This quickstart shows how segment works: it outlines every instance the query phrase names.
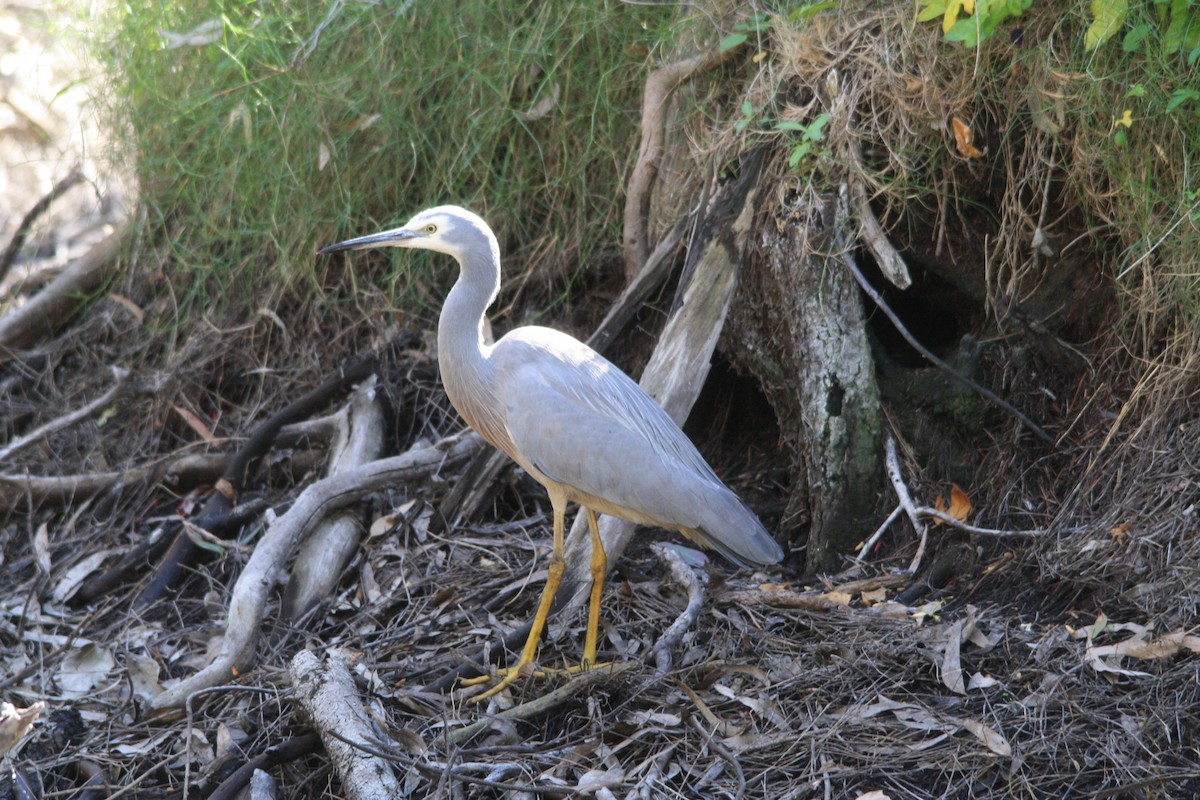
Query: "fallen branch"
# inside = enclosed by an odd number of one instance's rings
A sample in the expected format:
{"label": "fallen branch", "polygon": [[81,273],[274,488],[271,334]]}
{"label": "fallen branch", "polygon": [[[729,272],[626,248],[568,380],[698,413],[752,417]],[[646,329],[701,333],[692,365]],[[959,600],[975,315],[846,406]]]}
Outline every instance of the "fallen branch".
{"label": "fallen branch", "polygon": [[647,229],[652,188],[656,178],[663,152],[666,107],[668,98],[678,85],[696,75],[722,64],[738,52],[740,48],[735,47],[722,51],[718,49],[661,67],[651,72],[646,81],[641,114],[641,136],[638,157],[628,183],[624,214],[623,246],[627,279],[632,282],[647,261],[649,250]]}
{"label": "fallen branch", "polygon": [[927,543],[928,535],[927,528],[917,511],[902,474],[896,447],[895,439],[890,432],[886,435],[885,448],[885,463],[887,475],[897,495],[900,504],[920,538],[917,551],[908,569],[909,573],[915,573],[921,563]]}
{"label": "fallen branch", "polygon": [[15,453],[55,432],[71,426],[97,413],[114,400],[123,389],[131,371],[118,367],[111,368],[114,379],[113,385],[104,393],[79,409],[56,418],[44,424],[0,448],[0,462],[10,457]]}
{"label": "fallen branch", "polygon": [[[191,521],[195,524],[210,531],[222,525],[222,521],[237,503],[249,479],[272,446],[281,430],[286,424],[307,418],[346,392],[349,387],[365,380],[378,369],[379,355],[372,354],[337,371],[316,388],[271,416],[256,428],[231,461],[203,508]],[[173,541],[151,579],[134,600],[134,608],[143,609],[170,593],[178,584],[179,577],[184,568],[191,565],[197,556],[198,548],[180,527],[173,531]]]}
{"label": "fallen branch", "polygon": [[[211,485],[227,471],[235,455],[227,453],[192,453],[163,459],[122,470],[58,476],[43,476],[24,474],[0,474],[0,513],[16,510],[23,499],[28,509],[47,504],[60,505],[88,498],[119,487],[146,484],[159,484],[176,493],[184,493],[198,486]],[[280,433],[275,442],[276,448],[288,448],[327,442],[333,435],[332,415],[287,426]],[[315,454],[300,453],[293,456],[291,462],[298,472],[306,472]]]}
{"label": "fallen branch", "polygon": [[4,251],[0,256],[0,282],[2,282],[19,254],[34,222],[50,208],[54,201],[69,189],[82,181],[84,176],[79,166],[76,166],[30,209],[22,219]]}
{"label": "fallen branch", "polygon": [[12,356],[6,351],[28,347],[51,333],[89,301],[99,287],[111,278],[116,271],[117,257],[129,225],[125,224],[73,262],[44,289],[26,303],[0,318],[0,365]]}
{"label": "fallen branch", "polygon": [[374,491],[401,483],[411,482],[463,461],[482,444],[474,433],[463,433],[446,439],[438,444],[416,449],[323,479],[307,487],[287,512],[275,520],[260,540],[235,585],[230,600],[227,627],[220,652],[208,666],[154,698],[152,706],[160,709],[181,705],[191,693],[225,682],[232,675],[251,668],[269,594],[280,578],[279,567],[292,553],[299,538],[330,511],[347,505]]}
{"label": "fallen branch", "polygon": [[862,154],[858,142],[852,140],[849,148],[856,173],[851,176],[849,186],[859,225],[859,238],[867,245],[882,273],[891,283],[901,289],[908,289],[913,281],[903,258],[888,238],[870,205],[862,175],[863,171]]}
{"label": "fallen branch", "polygon": [[656,676],[660,677],[665,675],[671,670],[674,650],[678,647],[686,631],[696,625],[705,597],[705,585],[707,581],[707,574],[698,572],[686,564],[674,546],[655,543],[651,548],[660,561],[667,567],[673,579],[688,592],[688,601],[684,610],[653,646],[656,665]]}
{"label": "fallen branch", "polygon": [[367,710],[358,695],[353,679],[340,651],[331,649],[323,663],[310,651],[302,650],[293,657],[290,669],[296,699],[312,720],[347,796],[355,800],[388,800],[400,796],[400,785],[389,763],[354,746],[354,742],[367,742],[376,738]]}
{"label": "fallen branch", "polygon": [[[283,598],[281,613],[285,620],[297,620],[327,597],[342,577],[342,570],[357,547],[362,529],[360,517],[352,512],[340,512],[324,520],[300,545]],[[384,423],[382,406],[374,387],[358,390],[340,416],[338,436],[329,454],[327,475],[333,475],[377,459],[382,448]]]}

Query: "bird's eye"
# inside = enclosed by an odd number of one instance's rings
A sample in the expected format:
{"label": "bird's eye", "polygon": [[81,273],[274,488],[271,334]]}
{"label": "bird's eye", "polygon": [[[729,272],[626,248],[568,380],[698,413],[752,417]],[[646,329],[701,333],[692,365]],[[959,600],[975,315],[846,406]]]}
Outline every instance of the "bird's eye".
{"label": "bird's eye", "polygon": [[429,235],[436,233],[437,229],[436,225],[432,223],[428,223],[423,229],[426,234]]}

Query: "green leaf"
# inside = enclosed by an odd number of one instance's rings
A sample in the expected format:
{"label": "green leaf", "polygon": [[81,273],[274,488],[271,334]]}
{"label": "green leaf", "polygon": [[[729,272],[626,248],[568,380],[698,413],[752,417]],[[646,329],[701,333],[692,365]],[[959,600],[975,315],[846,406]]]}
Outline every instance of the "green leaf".
{"label": "green leaf", "polygon": [[808,125],[803,138],[810,141],[821,141],[823,137],[823,130],[830,119],[830,114],[827,112],[821,114]]}
{"label": "green leaf", "polygon": [[945,0],[932,0],[922,5],[917,18],[919,22],[928,22],[943,17],[946,10],[946,5]]}
{"label": "green leaf", "polygon": [[1085,33],[1085,48],[1094,51],[1110,39],[1123,25],[1128,13],[1128,0],[1092,0],[1090,7],[1094,20]]}
{"label": "green leaf", "polygon": [[836,0],[826,0],[826,2],[820,2],[803,5],[795,9],[788,14],[788,20],[793,22],[797,21],[810,19],[816,16],[820,12],[837,6]]}
{"label": "green leaf", "polygon": [[1126,92],[1125,97],[1141,97],[1145,96],[1146,92],[1145,88],[1140,82],[1131,86]]}
{"label": "green leaf", "polygon": [[781,131],[803,132],[806,130],[805,126],[797,122],[791,121],[782,121],[775,124],[775,129]]}
{"label": "green leaf", "polygon": [[1153,26],[1149,23],[1143,23],[1134,27],[1127,33],[1122,42],[1122,48],[1124,52],[1129,53],[1137,51],[1140,47],[1143,41],[1153,30]]}
{"label": "green leaf", "polygon": [[948,41],[957,41],[962,42],[967,48],[975,48],[978,44],[978,32],[977,21],[975,17],[967,17],[969,18],[959,20],[946,32],[944,38]]}
{"label": "green leaf", "polygon": [[796,169],[803,159],[808,155],[811,150],[811,143],[805,142],[794,147],[788,159],[788,164],[790,169]]}
{"label": "green leaf", "polygon": [[1170,112],[1190,101],[1200,101],[1200,91],[1189,89],[1177,89],[1172,94],[1166,106],[1166,111]]}
{"label": "green leaf", "polygon": [[719,44],[719,52],[726,52],[743,44],[749,39],[747,33],[731,33],[724,37]]}
{"label": "green leaf", "polygon": [[1163,53],[1168,55],[1173,54],[1181,48],[1190,23],[1189,0],[1171,0],[1169,23],[1163,37]]}

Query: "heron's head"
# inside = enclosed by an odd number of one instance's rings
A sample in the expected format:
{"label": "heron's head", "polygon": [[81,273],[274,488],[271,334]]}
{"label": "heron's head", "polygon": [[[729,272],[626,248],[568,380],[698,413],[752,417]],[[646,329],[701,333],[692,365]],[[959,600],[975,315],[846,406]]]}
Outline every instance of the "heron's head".
{"label": "heron's head", "polygon": [[431,250],[448,254],[460,260],[466,252],[482,248],[486,251],[494,238],[485,222],[472,212],[457,206],[446,205],[428,209],[417,214],[402,227],[352,239],[328,246],[317,252],[322,253],[385,247],[400,247]]}

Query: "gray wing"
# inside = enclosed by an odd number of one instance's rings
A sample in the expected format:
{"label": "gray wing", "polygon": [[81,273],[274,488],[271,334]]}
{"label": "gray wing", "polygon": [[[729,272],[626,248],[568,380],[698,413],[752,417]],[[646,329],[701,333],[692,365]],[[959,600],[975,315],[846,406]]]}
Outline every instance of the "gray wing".
{"label": "gray wing", "polygon": [[744,566],[776,563],[783,553],[755,516],[721,481],[682,431],[645,391],[615,366],[578,341],[552,329],[531,327],[518,329],[500,341],[493,352],[499,396],[509,434],[525,460],[552,479],[632,513],[621,514],[636,521],[681,530]]}

